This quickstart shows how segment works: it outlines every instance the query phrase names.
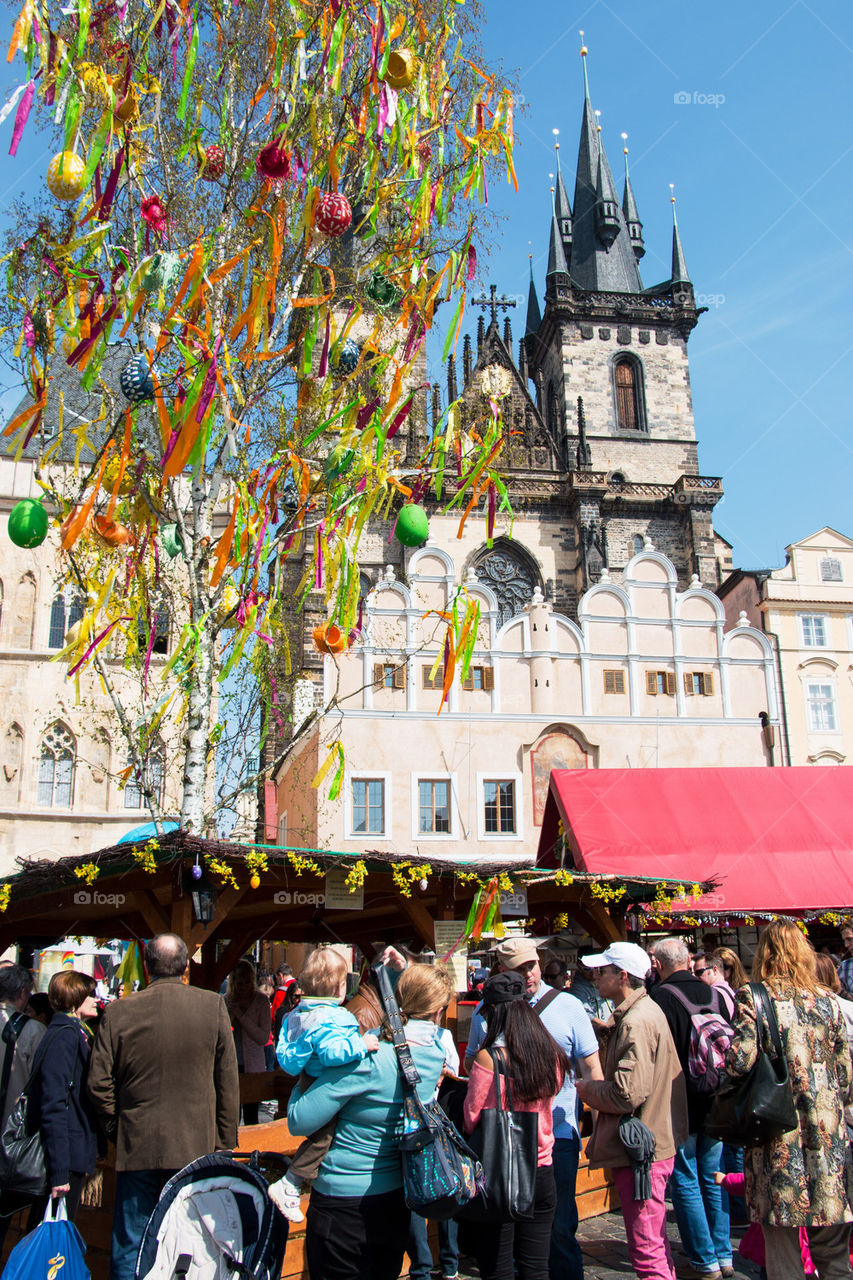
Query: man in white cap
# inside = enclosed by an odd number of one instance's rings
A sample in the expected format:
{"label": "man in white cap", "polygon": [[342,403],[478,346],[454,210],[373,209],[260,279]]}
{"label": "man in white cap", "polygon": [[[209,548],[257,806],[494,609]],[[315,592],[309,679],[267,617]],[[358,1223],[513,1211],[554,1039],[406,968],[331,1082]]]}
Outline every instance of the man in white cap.
{"label": "man in white cap", "polygon": [[[647,953],[633,942],[613,942],[603,953],[585,956],[585,964],[595,972],[599,994],[615,1003],[614,1011],[606,1025],[604,1080],[578,1082],[577,1091],[582,1100],[596,1111],[593,1134],[586,1150],[591,1166],[610,1168],[621,1200],[630,1259],[639,1280],[675,1280],[676,1274],[666,1232],[666,1188],[678,1147],[687,1135],[687,1100],[682,1070],[666,1018],[660,1009],[648,996],[644,982],[651,965]],[[624,1144],[638,1136],[645,1141],[642,1154]],[[635,1170],[646,1175],[635,1182]],[[632,1129],[624,1127],[630,1117]],[[637,1169],[642,1157],[646,1163]],[[636,1198],[639,1189],[644,1198]]]}
{"label": "man in white cap", "polygon": [[[524,979],[528,1001],[539,1015],[545,1028],[567,1055],[574,1069],[553,1101],[554,1150],[553,1165],[557,1194],[557,1207],[552,1232],[549,1264],[550,1280],[583,1280],[583,1259],[576,1237],[578,1219],[575,1193],[580,1147],[577,1113],[576,1074],[589,1081],[602,1079],[597,1038],[587,1013],[579,1001],[565,991],[558,991],[544,983],[535,941],[528,938],[512,937],[497,944],[496,953],[501,970],[517,972]],[[465,1067],[468,1071],[485,1037],[485,1024],[478,1006],[474,1012],[465,1057]]]}

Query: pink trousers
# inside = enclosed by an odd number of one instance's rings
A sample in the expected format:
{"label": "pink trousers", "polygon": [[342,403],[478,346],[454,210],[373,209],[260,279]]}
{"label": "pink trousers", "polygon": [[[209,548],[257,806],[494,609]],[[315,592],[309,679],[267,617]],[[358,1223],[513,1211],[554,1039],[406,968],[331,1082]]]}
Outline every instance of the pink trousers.
{"label": "pink trousers", "polygon": [[639,1202],[634,1200],[634,1176],[631,1166],[612,1169],[613,1179],[620,1196],[630,1259],[638,1280],[677,1280],[666,1230],[666,1187],[674,1165],[674,1157],[666,1160],[654,1161],[651,1167],[651,1199]]}

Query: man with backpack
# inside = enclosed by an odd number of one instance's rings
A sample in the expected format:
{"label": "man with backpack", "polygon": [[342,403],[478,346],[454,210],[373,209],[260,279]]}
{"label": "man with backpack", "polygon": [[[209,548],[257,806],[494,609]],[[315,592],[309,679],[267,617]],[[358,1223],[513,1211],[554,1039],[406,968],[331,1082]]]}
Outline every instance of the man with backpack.
{"label": "man with backpack", "polygon": [[688,948],[680,938],[672,937],[659,940],[651,947],[651,961],[659,979],[649,993],[665,1015],[683,1072],[687,1091],[689,1137],[677,1150],[670,1190],[681,1241],[690,1262],[675,1268],[681,1280],[720,1280],[733,1274],[729,1213],[714,1175],[722,1166],[722,1142],[710,1139],[703,1131],[713,1096],[718,1087],[732,1033],[728,1009],[719,992],[690,971]]}

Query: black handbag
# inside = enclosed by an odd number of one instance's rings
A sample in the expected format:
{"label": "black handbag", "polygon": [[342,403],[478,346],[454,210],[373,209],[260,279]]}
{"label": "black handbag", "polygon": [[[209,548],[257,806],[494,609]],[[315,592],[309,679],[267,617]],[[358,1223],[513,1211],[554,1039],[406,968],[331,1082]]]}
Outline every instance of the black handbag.
{"label": "black handbag", "polygon": [[[531,1219],[534,1215],[538,1161],[538,1113],[514,1110],[511,1085],[504,1049],[490,1048],[495,1077],[496,1107],[483,1110],[469,1141],[479,1156],[485,1170],[486,1184],[482,1193],[457,1215],[460,1219],[484,1222],[505,1222]],[[502,1095],[501,1078],[506,1086]]]}
{"label": "black handbag", "polygon": [[476,1197],[483,1184],[483,1171],[476,1155],[436,1101],[423,1102],[415,1089],[420,1080],[403,1027],[400,1011],[386,969],[379,964],[374,970],[377,987],[391,1032],[403,1091],[402,1135],[399,1141],[405,1199],[408,1207],[426,1219],[445,1220],[455,1215],[460,1207]]}
{"label": "black handbag", "polygon": [[30,1196],[40,1196],[48,1190],[48,1174],[44,1149],[40,1131],[31,1131],[28,1121],[29,1090],[34,1082],[44,1056],[46,1036],[44,1036],[36,1051],[30,1075],[20,1095],[10,1111],[0,1136],[0,1188]]}
{"label": "black handbag", "polygon": [[[757,1059],[745,1077],[727,1078],[714,1098],[705,1127],[707,1135],[735,1146],[750,1147],[764,1144],[799,1127],[799,1119],[773,1004],[763,984],[750,982],[756,1013]],[[762,1048],[762,1021],[766,1024],[770,1043],[770,1053]]]}

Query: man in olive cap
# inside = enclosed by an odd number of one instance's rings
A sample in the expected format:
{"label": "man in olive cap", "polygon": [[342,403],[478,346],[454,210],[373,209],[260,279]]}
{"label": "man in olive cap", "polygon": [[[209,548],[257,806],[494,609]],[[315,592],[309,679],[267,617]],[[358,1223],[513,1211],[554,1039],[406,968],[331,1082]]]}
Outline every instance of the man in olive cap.
{"label": "man in olive cap", "polygon": [[[545,1028],[571,1061],[574,1069],[553,1101],[554,1150],[553,1164],[558,1200],[552,1233],[549,1263],[550,1280],[583,1280],[583,1259],[576,1237],[578,1218],[575,1194],[580,1145],[575,1074],[586,1080],[602,1080],[598,1051],[598,1042],[588,1015],[579,1001],[565,991],[557,991],[543,982],[535,939],[514,936],[499,943],[495,950],[501,971],[517,973],[524,981],[527,1001],[539,1015]],[[485,1037],[485,1023],[479,1007],[474,1011],[465,1057],[465,1067],[468,1071]]]}

